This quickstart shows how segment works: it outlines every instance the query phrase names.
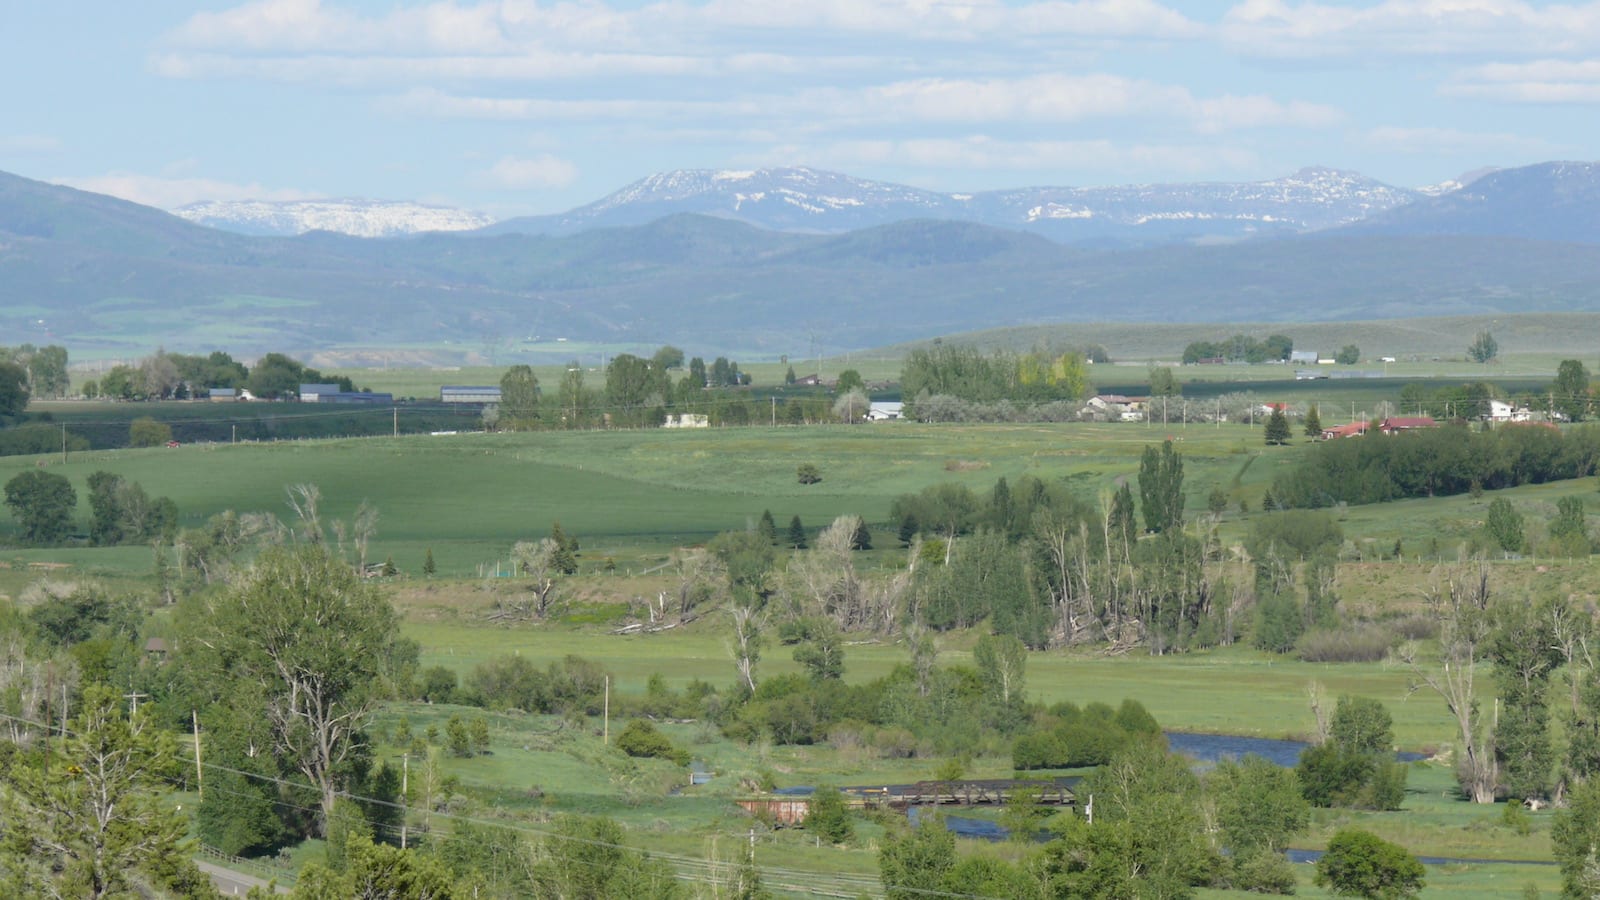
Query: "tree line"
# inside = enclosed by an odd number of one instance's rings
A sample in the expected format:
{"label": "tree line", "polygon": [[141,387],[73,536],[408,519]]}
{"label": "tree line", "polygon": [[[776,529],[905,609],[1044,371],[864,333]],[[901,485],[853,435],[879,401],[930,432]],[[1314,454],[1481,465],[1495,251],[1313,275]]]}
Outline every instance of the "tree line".
{"label": "tree line", "polygon": [[1442,496],[1584,477],[1594,474],[1600,455],[1600,430],[1588,427],[1561,431],[1537,425],[1507,425],[1488,431],[1475,431],[1460,425],[1418,430],[1394,437],[1375,434],[1324,442],[1309,448],[1294,469],[1274,480],[1269,496],[1273,505],[1289,508],[1320,508],[1340,503],[1363,504],[1418,497]]}

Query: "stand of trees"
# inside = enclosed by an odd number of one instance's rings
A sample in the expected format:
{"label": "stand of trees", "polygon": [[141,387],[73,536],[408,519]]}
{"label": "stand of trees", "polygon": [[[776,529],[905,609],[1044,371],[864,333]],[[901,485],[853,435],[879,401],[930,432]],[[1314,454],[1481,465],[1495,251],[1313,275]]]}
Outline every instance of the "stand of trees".
{"label": "stand of trees", "polygon": [[975,347],[940,344],[908,353],[901,372],[902,396],[908,400],[908,415],[926,419],[942,398],[980,405],[1009,404],[1026,407],[1058,401],[1079,401],[1093,392],[1086,356],[1078,351],[1057,352],[1041,349],[1021,354],[999,350],[987,356]]}
{"label": "stand of trees", "polygon": [[1455,495],[1477,488],[1486,490],[1592,476],[1600,459],[1600,430],[1592,427],[1562,431],[1536,426],[1504,426],[1485,433],[1458,427],[1429,428],[1394,436],[1374,434],[1325,442],[1307,450],[1302,462],[1292,471],[1276,479],[1270,491],[1278,505],[1297,508],[1321,508],[1339,503],[1362,504],[1417,497]]}
{"label": "stand of trees", "polygon": [[1289,337],[1279,334],[1272,335],[1263,340],[1241,334],[1219,341],[1195,341],[1186,346],[1181,359],[1184,364],[1193,364],[1202,359],[1223,359],[1230,362],[1245,362],[1255,364],[1267,362],[1279,362],[1288,360],[1293,349],[1293,341]]}

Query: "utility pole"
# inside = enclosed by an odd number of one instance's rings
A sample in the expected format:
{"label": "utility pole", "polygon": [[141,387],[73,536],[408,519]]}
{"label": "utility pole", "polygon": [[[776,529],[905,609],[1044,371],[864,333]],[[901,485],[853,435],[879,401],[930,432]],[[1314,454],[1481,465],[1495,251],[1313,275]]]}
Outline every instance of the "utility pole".
{"label": "utility pole", "polygon": [[405,850],[407,846],[407,811],[408,785],[409,751],[402,754],[403,763],[401,805],[402,810],[401,829],[401,849]]}
{"label": "utility pole", "polygon": [[197,716],[197,711],[192,709],[192,715],[194,742],[194,752],[198,795],[203,801],[203,774],[201,756],[201,739]]}
{"label": "utility pole", "polygon": [[609,675],[605,675],[604,684],[603,723],[603,745],[609,746]]}
{"label": "utility pole", "polygon": [[68,450],[66,426],[65,423],[61,423],[62,451],[62,460],[64,464],[68,461]]}
{"label": "utility pole", "polygon": [[129,699],[131,703],[130,716],[136,716],[137,712],[138,700],[142,698],[148,698],[149,695],[139,692],[130,685],[130,693],[122,695],[125,699]]}
{"label": "utility pole", "polygon": [[397,407],[392,407],[393,425],[393,436],[398,437],[398,414]]}
{"label": "utility pole", "polygon": [[237,425],[233,424],[231,427],[232,431],[231,443],[237,444]]}
{"label": "utility pole", "polygon": [[771,399],[771,424],[775,429],[775,405],[776,399],[774,395]]}

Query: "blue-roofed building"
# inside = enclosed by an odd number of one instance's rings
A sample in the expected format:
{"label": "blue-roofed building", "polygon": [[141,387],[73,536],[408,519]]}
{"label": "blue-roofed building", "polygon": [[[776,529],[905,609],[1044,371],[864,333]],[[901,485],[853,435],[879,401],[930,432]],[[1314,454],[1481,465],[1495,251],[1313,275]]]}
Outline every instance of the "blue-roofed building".
{"label": "blue-roofed building", "polygon": [[497,404],[501,402],[502,396],[501,388],[497,386],[443,386],[440,390],[440,402],[449,403],[482,404]]}

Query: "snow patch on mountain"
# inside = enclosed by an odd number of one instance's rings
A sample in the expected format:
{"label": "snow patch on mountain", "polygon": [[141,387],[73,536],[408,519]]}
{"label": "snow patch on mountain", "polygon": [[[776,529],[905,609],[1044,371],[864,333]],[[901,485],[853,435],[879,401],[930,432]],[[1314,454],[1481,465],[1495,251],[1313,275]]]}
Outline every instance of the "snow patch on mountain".
{"label": "snow patch on mountain", "polygon": [[430,232],[474,231],[492,223],[494,219],[476,212],[404,201],[377,201],[358,199],[331,199],[304,201],[213,201],[191,204],[171,211],[175,214],[195,223],[224,230],[254,235],[291,236],[320,230],[367,238],[383,238]]}

